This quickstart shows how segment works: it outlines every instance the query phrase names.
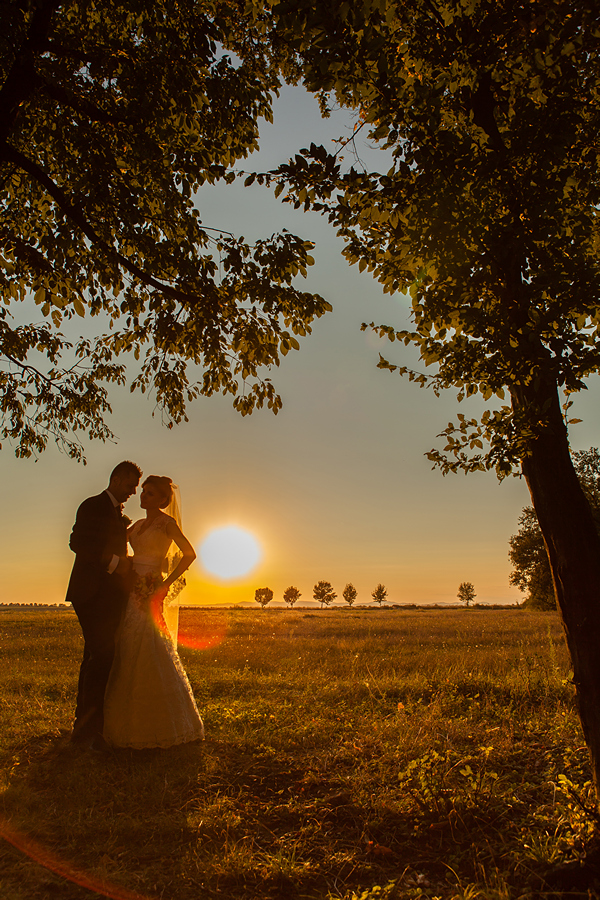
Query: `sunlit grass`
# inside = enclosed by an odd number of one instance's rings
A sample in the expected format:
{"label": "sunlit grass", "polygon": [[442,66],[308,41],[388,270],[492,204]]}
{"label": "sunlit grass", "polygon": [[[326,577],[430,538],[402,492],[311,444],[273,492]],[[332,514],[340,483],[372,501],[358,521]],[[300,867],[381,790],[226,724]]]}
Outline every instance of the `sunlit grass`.
{"label": "sunlit grass", "polygon": [[[263,610],[184,611],[181,624],[189,636],[217,636],[204,650],[180,649],[208,732],[206,743],[164,751],[123,751],[102,758],[74,751],[67,745],[82,641],[75,618],[67,613],[37,611],[0,612],[0,710],[5,724],[0,737],[4,824],[74,869],[102,881],[106,896],[125,897],[124,891],[171,900],[206,898],[444,898],[532,898],[544,895],[550,870],[584,855],[593,837],[588,762],[577,718],[561,627],[555,614],[511,610]],[[0,897],[27,900],[52,895],[74,900],[92,896],[89,891],[6,843],[0,869]],[[589,897],[588,886],[571,896]]]}

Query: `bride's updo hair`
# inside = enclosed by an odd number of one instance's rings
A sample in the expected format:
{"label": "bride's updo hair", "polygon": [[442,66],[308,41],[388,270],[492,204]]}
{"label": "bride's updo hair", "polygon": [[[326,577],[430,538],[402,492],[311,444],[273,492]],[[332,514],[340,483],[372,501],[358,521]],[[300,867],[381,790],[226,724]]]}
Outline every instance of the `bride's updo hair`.
{"label": "bride's updo hair", "polygon": [[148,484],[153,486],[160,495],[164,497],[164,501],[160,503],[160,508],[163,509],[169,506],[173,497],[173,484],[172,479],[167,476],[163,476],[149,475],[144,481],[142,487]]}

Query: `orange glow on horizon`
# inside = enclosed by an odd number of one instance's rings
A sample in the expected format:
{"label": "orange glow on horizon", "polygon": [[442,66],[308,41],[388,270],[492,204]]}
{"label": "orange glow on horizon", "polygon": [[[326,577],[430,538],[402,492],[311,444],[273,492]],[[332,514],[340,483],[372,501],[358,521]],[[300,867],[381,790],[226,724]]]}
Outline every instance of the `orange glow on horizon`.
{"label": "orange glow on horizon", "polygon": [[253,602],[256,588],[260,586],[263,577],[260,573],[252,572],[250,576],[233,582],[224,581],[201,571],[199,566],[193,566],[186,574],[187,584],[179,599],[182,606],[211,606],[234,605],[244,602]]}

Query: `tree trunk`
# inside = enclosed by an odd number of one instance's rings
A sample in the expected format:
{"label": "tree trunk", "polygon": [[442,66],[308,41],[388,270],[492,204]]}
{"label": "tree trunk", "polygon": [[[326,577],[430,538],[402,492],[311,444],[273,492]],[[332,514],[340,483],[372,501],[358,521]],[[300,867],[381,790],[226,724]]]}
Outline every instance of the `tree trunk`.
{"label": "tree trunk", "polygon": [[[600,540],[589,505],[580,485],[570,456],[567,432],[562,415],[556,383],[548,382],[540,389],[539,381],[535,389],[535,407],[544,409],[544,426],[530,447],[530,454],[522,460],[522,466],[547,549],[559,608],[573,667],[579,713],[584,735],[590,754],[597,798],[600,802]],[[523,409],[534,398],[526,396],[532,389],[515,388],[512,392],[513,410]]]}

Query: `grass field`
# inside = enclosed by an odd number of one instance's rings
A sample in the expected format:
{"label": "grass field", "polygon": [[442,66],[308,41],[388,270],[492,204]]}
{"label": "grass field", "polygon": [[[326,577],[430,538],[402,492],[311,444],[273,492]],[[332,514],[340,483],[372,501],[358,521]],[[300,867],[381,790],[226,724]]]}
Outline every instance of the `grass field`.
{"label": "grass field", "polygon": [[166,751],[122,751],[104,756],[73,750],[68,743],[81,647],[78,623],[70,612],[36,610],[0,611],[1,807],[0,898],[10,900],[53,897],[74,900],[94,897],[181,900],[273,898],[382,898],[480,898],[597,897],[592,874],[583,863],[595,844],[593,806],[586,753],[576,713],[560,622],[555,614],[478,608],[469,610],[332,609],[183,611],[181,626],[186,647],[179,648],[207,728],[205,743]]}

